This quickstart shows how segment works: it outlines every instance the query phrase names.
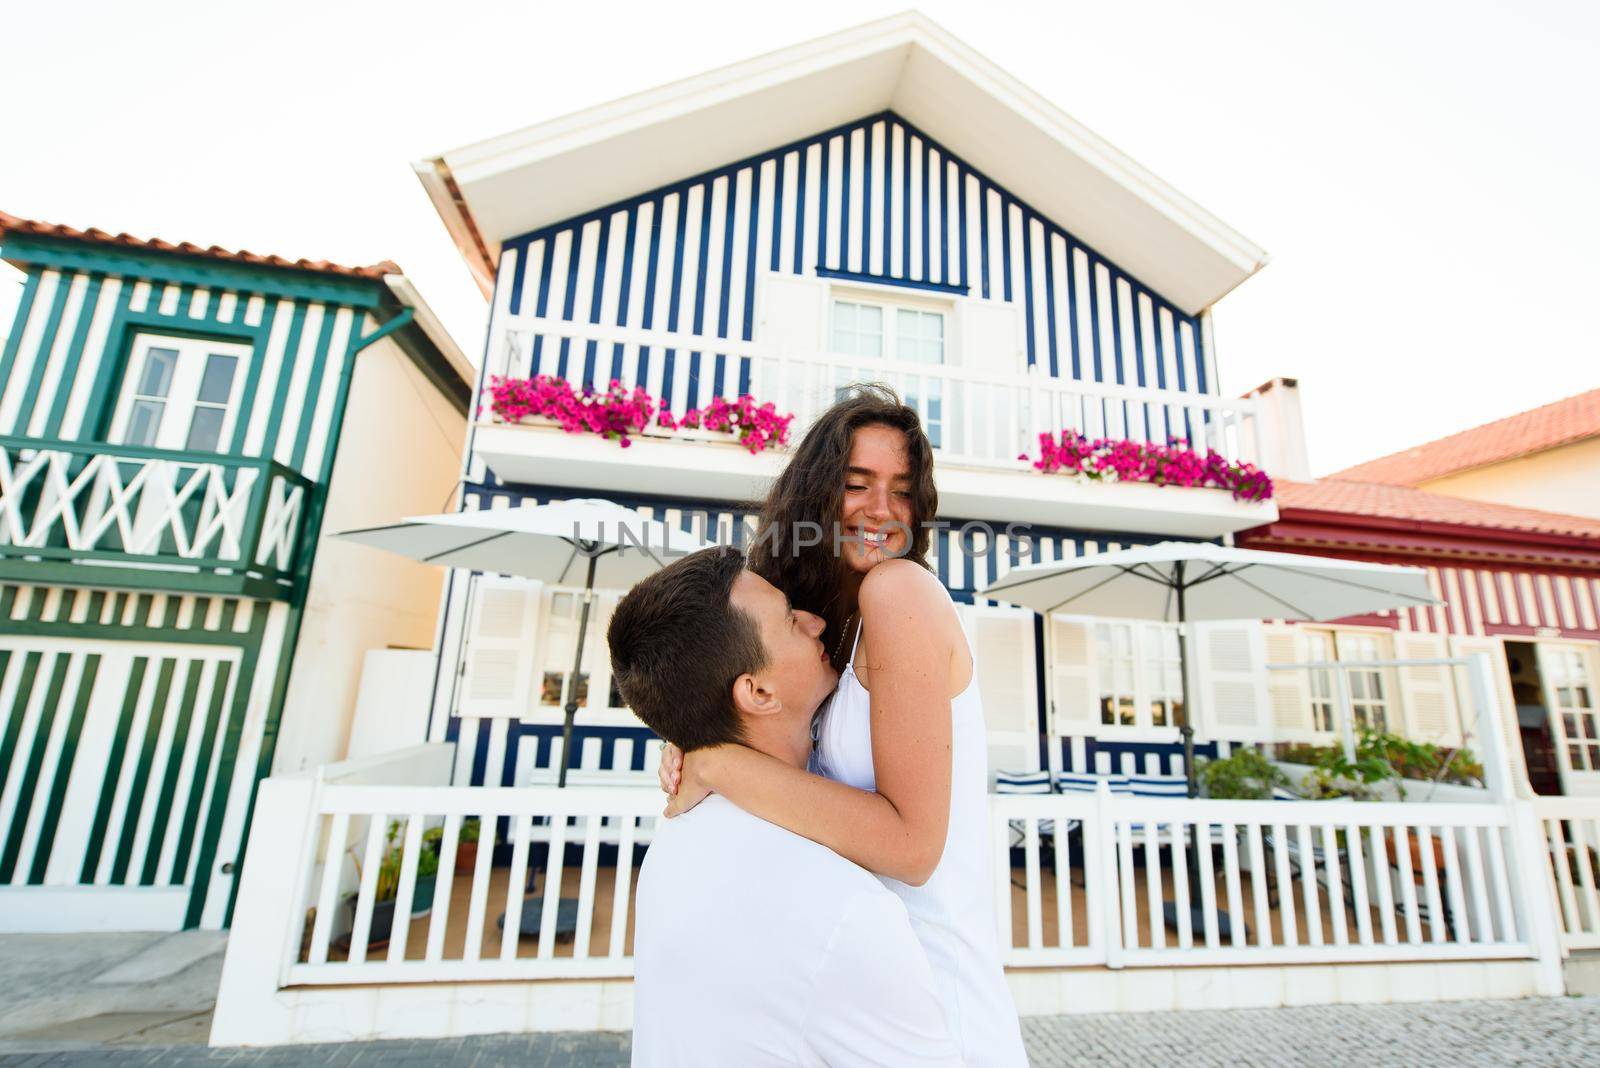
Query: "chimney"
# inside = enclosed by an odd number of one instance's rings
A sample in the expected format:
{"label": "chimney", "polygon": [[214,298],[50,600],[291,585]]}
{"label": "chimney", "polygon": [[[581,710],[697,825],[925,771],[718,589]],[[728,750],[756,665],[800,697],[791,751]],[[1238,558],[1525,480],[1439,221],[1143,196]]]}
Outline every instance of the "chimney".
{"label": "chimney", "polygon": [[1258,465],[1272,477],[1302,482],[1311,480],[1304,425],[1298,383],[1294,378],[1276,377],[1246,394],[1245,399],[1255,400],[1258,405],[1255,423],[1258,436]]}

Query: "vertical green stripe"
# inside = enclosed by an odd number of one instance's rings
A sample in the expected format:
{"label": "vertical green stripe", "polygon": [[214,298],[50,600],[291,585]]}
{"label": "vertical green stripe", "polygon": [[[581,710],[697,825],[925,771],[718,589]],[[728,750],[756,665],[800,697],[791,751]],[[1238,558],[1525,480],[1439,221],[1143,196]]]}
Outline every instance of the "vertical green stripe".
{"label": "vertical green stripe", "polygon": [[23,662],[20,679],[4,734],[0,739],[0,795],[3,795],[7,783],[12,762],[35,681],[38,667],[43,654],[37,650],[26,654]]}
{"label": "vertical green stripe", "polygon": [[144,740],[125,808],[119,845],[113,864],[111,882],[118,885],[125,882],[133,851],[140,814],[169,694],[176,661],[164,657],[158,674],[157,685],[147,721]]}
{"label": "vertical green stripe", "polygon": [[54,843],[59,820],[89,704],[97,676],[100,659],[98,653],[86,656],[80,677],[75,701],[56,768],[52,786],[42,820],[28,881],[36,885],[43,883]]}
{"label": "vertical green stripe", "polygon": [[99,792],[99,802],[86,849],[84,863],[79,881],[84,884],[93,884],[97,872],[133,721],[149,658],[139,657],[134,659],[126,684],[123,704],[107,762],[105,777]]}
{"label": "vertical green stripe", "polygon": [[169,594],[164,605],[163,616],[158,625],[160,629],[166,630],[175,629],[182,599],[179,594]]}
{"label": "vertical green stripe", "polygon": [[65,652],[56,653],[54,666],[23,777],[19,782],[11,829],[4,853],[0,855],[0,883],[8,883],[12,881],[23,840],[26,823],[34,801],[34,795],[55,719],[71,656]]}
{"label": "vertical green stripe", "polygon": [[100,438],[109,431],[115,400],[115,388],[123,381],[126,361],[131,351],[131,341],[127,326],[132,294],[136,284],[135,279],[123,277],[117,304],[100,358],[94,373],[94,387],[86,406],[81,424],[76,437],[80,440],[92,440]]}
{"label": "vertical green stripe", "polygon": [[154,596],[150,594],[133,594],[135,606],[133,614],[133,625],[140,627],[150,626],[150,617],[154,601]]}
{"label": "vertical green stripe", "polygon": [[28,611],[28,619],[34,622],[42,621],[43,610],[50,591],[50,587],[34,586],[31,590]]}
{"label": "vertical green stripe", "polygon": [[188,864],[199,820],[201,804],[210,775],[213,748],[220,728],[227,689],[233,666],[230,661],[218,661],[215,665],[215,675],[210,703],[197,756],[196,772],[191,781],[190,791],[173,865],[169,878],[169,885],[181,885],[187,877]]}
{"label": "vertical green stripe", "polygon": [[223,604],[219,618],[219,630],[226,632],[232,632],[237,618],[239,604],[236,599],[226,599]]}
{"label": "vertical green stripe", "polygon": [[13,368],[38,290],[42,271],[30,270],[27,275],[23,291],[11,325],[11,331],[4,349],[0,354],[0,393],[4,392],[9,383],[9,377]]}
{"label": "vertical green stripe", "polygon": [[[46,323],[34,356],[33,365],[12,432],[17,434],[26,435],[55,342],[66,303],[78,275],[74,274],[63,274],[58,283]],[[64,384],[61,379],[57,379],[57,387]]]}
{"label": "vertical green stripe", "polygon": [[[276,444],[297,360],[308,305],[296,302],[273,391],[272,403],[260,452],[260,456],[269,457],[276,455]],[[249,409],[240,408],[241,415]]]}
{"label": "vertical green stripe", "polygon": [[[261,642],[269,613],[263,604],[252,617],[248,640],[222,743],[223,748],[203,832],[184,927],[198,927],[203,914],[227,808],[238,751],[255,671],[260,654]],[[280,648],[279,663],[293,655],[294,643],[288,641]],[[247,804],[254,800],[254,782],[249,785],[250,797]],[[248,810],[242,836],[248,829]],[[242,861],[243,837],[238,860]],[[232,885],[238,887],[237,873]],[[227,917],[231,917],[231,897]],[[272,718],[270,703],[268,721]]]}
{"label": "vertical green stripe", "polygon": [[206,619],[209,613],[212,598],[200,596],[196,596],[193,609],[191,629],[198,630],[204,630]]}
{"label": "vertical green stripe", "polygon": [[104,610],[105,598],[105,592],[96,590],[90,593],[88,610],[86,616],[86,620],[91,623],[98,623]]}
{"label": "vertical green stripe", "polygon": [[0,621],[9,620],[14,607],[18,587],[8,585],[0,588]]}
{"label": "vertical green stripe", "polygon": [[92,275],[87,286],[64,365],[55,382],[56,394],[44,430],[44,437],[58,438],[85,348],[87,337],[97,310],[104,278],[99,275]]}
{"label": "vertical green stripe", "polygon": [[[263,315],[247,372],[247,376],[235,423],[234,438],[230,451],[231,455],[242,455],[251,417],[255,408],[255,401],[271,341],[271,332],[278,304],[276,299],[264,298]],[[248,295],[241,293],[239,310],[236,314],[237,321],[244,324],[247,307]]]}
{"label": "vertical green stripe", "polygon": [[[311,436],[315,429],[315,420],[321,382],[325,372],[338,309],[330,306],[326,308],[318,338],[313,365],[304,390],[302,408],[293,450],[288,466],[298,471],[303,463]],[[343,363],[343,353],[339,360]]]}
{"label": "vertical green stripe", "polygon": [[158,797],[156,810],[140,880],[141,885],[153,885],[171,813],[177,782],[182,769],[182,764],[199,685],[206,662],[198,659],[190,662],[180,703],[179,714],[169,749],[169,754]]}

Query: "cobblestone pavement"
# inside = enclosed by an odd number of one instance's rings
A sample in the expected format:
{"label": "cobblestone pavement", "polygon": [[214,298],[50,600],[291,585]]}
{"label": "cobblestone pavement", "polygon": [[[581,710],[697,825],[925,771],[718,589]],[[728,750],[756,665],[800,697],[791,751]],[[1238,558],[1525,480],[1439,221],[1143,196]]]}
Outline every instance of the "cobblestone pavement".
{"label": "cobblestone pavement", "polygon": [[[1033,1068],[1139,1066],[1303,1068],[1331,1066],[1592,1066],[1600,1064],[1600,998],[1368,1006],[1336,1006],[1127,1015],[1071,1016],[1025,1019],[1024,1028]],[[627,1034],[567,1033],[290,1047],[267,1050],[209,1049],[201,1046],[82,1049],[0,1054],[0,1068],[285,1068],[323,1064],[332,1068],[608,1068],[627,1065],[630,1043]]]}

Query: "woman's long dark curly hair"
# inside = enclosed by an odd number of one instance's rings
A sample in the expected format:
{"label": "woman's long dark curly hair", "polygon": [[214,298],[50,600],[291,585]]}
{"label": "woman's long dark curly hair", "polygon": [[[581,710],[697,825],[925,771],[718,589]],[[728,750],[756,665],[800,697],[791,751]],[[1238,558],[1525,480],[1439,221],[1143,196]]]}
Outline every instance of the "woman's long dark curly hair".
{"label": "woman's long dark curly hair", "polygon": [[[831,653],[846,619],[839,598],[842,560],[834,551],[834,533],[838,522],[854,435],[862,427],[880,425],[903,432],[908,452],[912,518],[907,558],[926,568],[931,532],[923,524],[936,516],[938,503],[932,449],[917,413],[886,384],[855,384],[811,425],[786,468],[775,481],[762,506],[755,544],[749,556],[750,568],[787,594],[794,607],[821,615],[828,624],[823,639]],[[824,532],[821,544],[800,547],[795,539],[801,524],[814,524]]]}

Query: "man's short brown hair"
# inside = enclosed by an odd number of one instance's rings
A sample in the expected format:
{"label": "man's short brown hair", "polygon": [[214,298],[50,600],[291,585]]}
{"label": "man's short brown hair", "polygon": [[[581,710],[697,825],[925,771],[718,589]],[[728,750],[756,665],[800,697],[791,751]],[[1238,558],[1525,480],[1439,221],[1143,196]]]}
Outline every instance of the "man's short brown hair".
{"label": "man's short brown hair", "polygon": [[745,567],[745,556],[733,547],[714,547],[688,555],[638,583],[617,605],[607,635],[615,681],[626,703],[649,728],[685,751],[742,740],[743,736],[732,696],[732,683],[743,673],[758,671],[766,665],[766,652],[754,620],[731,603],[732,587]]}

